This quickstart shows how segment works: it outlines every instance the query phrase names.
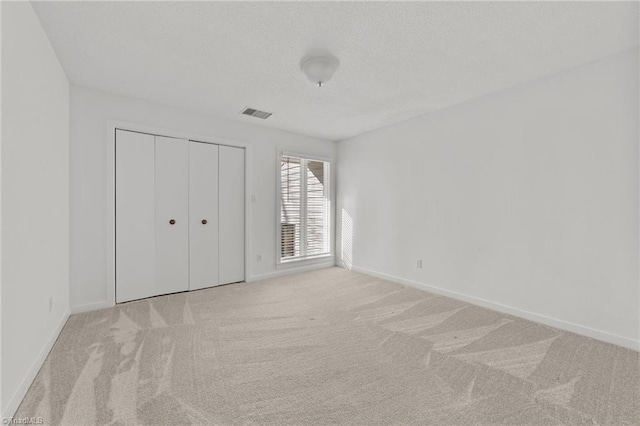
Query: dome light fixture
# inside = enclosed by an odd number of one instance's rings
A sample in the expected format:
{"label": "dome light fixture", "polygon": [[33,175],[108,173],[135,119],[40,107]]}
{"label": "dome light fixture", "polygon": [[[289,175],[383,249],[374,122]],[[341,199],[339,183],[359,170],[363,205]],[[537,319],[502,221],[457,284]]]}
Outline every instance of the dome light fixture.
{"label": "dome light fixture", "polygon": [[305,56],[300,62],[300,67],[309,80],[319,87],[321,87],[332,78],[340,63],[338,59],[331,55],[322,55],[320,56]]}

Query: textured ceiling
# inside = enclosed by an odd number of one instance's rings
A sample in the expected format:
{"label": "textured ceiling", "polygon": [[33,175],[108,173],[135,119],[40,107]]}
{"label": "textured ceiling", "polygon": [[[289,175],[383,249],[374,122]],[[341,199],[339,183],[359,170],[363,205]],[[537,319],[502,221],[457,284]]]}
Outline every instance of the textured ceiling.
{"label": "textured ceiling", "polygon": [[[35,8],[72,83],[146,99],[210,114],[333,140],[339,140],[621,51],[638,44],[638,3],[522,2],[469,3],[437,2],[429,3],[265,2],[37,2]],[[299,70],[299,60],[308,53],[327,49],[342,61],[334,79],[323,88],[314,87]],[[238,115],[245,105],[275,113],[266,121]]]}

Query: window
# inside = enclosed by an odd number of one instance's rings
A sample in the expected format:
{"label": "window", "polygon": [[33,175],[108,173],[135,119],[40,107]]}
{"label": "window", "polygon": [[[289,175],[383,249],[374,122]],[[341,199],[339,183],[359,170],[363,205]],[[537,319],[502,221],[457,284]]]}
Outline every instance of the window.
{"label": "window", "polygon": [[330,255],[330,205],[329,162],[286,155],[282,155],[281,160],[280,179],[281,193],[280,234],[280,261],[284,262]]}

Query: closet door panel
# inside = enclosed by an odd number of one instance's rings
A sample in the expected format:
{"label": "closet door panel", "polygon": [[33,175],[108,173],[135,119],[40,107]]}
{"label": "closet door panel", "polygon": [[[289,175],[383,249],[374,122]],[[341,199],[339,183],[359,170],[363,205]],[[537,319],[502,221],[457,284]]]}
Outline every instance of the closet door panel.
{"label": "closet door panel", "polygon": [[245,186],[245,168],[244,149],[224,146],[220,146],[219,151],[219,261],[220,268],[219,279],[220,284],[244,281],[245,247],[244,227],[245,221],[245,208],[244,204],[245,198],[244,190]]}
{"label": "closet door panel", "polygon": [[188,187],[189,171],[188,142],[184,140],[157,136],[155,140],[155,220],[156,242],[156,294],[165,294],[189,290],[189,234],[188,211]]}
{"label": "closet door panel", "polygon": [[116,257],[116,302],[119,303],[156,295],[156,265],[155,250],[156,242],[154,186],[154,136],[126,131],[116,130],[115,155],[116,162],[115,169],[115,225],[116,239],[115,243]]}
{"label": "closet door panel", "polygon": [[218,262],[219,255],[218,238],[218,176],[219,150],[218,145],[195,142],[189,142],[189,187],[190,243],[190,289],[194,290],[219,285],[218,275],[219,271]]}

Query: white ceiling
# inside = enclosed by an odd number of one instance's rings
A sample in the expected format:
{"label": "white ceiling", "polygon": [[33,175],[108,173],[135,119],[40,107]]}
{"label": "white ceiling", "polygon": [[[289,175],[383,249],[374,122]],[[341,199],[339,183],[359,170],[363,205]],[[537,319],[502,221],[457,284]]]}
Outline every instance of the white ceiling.
{"label": "white ceiling", "polygon": [[[634,2],[619,3],[499,2],[484,3],[304,2],[42,2],[33,4],[72,83],[142,98],[205,113],[334,140],[339,140],[596,59],[638,45],[638,4]],[[299,70],[299,60],[307,53],[325,49],[337,56],[342,63],[332,81],[322,88],[314,87]],[[274,113],[265,121],[237,114],[245,105]]]}

